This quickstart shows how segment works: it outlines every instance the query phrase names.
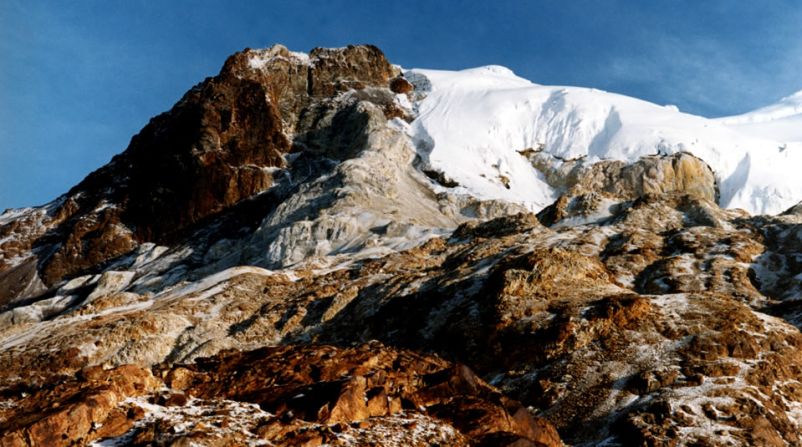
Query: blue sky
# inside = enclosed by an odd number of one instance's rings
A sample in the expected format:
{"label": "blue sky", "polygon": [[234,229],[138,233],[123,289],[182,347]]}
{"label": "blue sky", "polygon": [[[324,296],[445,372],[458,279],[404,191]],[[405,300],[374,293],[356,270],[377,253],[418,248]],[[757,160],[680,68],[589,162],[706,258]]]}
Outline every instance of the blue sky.
{"label": "blue sky", "polygon": [[307,51],[316,46],[340,46],[352,43],[372,43],[383,49],[391,61],[406,67],[457,69],[489,64],[502,64],[536,83],[589,86],[677,106],[684,111],[713,117],[749,111],[802,89],[802,2],[794,1],[677,0],[475,1],[185,1],[107,0],[66,2],[54,1],[1,0],[0,5],[0,209],[41,204],[53,199],[126,147],[131,137],[154,115],[168,109],[190,86],[217,72],[228,55],[245,47],[265,47],[279,41],[294,50]]}

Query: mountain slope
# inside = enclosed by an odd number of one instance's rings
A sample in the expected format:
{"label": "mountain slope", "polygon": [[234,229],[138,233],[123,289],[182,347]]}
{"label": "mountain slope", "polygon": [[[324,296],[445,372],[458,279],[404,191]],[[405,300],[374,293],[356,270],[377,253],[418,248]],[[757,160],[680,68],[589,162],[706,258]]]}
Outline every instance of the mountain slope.
{"label": "mountain slope", "polygon": [[797,143],[802,141],[802,91],[781,99],[778,103],[764,107],[742,115],[722,118],[718,121],[743,133],[757,137],[778,140],[784,143]]}

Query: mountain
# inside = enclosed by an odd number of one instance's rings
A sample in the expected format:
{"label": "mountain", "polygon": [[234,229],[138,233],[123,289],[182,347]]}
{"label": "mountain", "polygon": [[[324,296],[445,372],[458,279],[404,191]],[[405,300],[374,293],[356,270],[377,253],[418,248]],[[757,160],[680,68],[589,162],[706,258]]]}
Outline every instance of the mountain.
{"label": "mountain", "polygon": [[[569,170],[578,165],[595,163],[601,160],[619,160],[631,163],[644,156],[688,152],[704,160],[714,171],[720,193],[719,205],[728,208],[742,208],[752,213],[779,213],[799,202],[802,184],[794,169],[802,160],[802,95],[798,94],[776,104],[742,116],[712,120],[679,112],[675,107],[657,105],[632,98],[587,88],[541,86],[516,76],[505,67],[490,66],[456,72],[412,69],[408,76],[420,80],[427,97],[419,103],[420,115],[412,125],[412,133],[432,167],[446,173],[464,188],[464,192],[480,197],[521,202],[536,212],[553,201],[560,192],[561,182],[543,177],[543,172]],[[520,160],[521,151],[537,152],[537,166],[530,166]]]}
{"label": "mountain", "polygon": [[799,119],[798,95],[743,116],[710,120],[631,98],[590,89],[536,85],[497,65],[455,72],[401,68],[391,64],[377,47],[357,46],[297,53],[278,45],[264,50],[247,49],[229,57],[218,74],[194,86],[170,110],[150,120],[124,151],[47,206],[5,211],[0,224],[0,445],[470,445],[493,446],[623,445],[798,445],[802,418],[802,316],[797,304],[802,293],[802,215],[798,179],[790,173],[802,144],[791,123]]}

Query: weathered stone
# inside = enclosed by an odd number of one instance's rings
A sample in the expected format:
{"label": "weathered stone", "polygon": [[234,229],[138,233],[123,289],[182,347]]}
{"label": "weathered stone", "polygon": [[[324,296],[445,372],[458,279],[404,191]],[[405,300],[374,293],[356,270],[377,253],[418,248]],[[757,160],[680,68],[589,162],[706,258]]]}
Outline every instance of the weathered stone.
{"label": "weathered stone", "polygon": [[[193,384],[185,389],[192,395],[203,398],[220,397],[254,402],[276,414],[280,420],[296,418],[329,424],[350,424],[372,417],[392,416],[398,409],[387,403],[394,401],[408,402],[405,412],[419,412],[448,422],[469,438],[479,440],[488,434],[509,433],[525,439],[551,446],[563,445],[549,422],[530,416],[520,404],[507,398],[483,381],[464,365],[451,366],[442,360],[387,348],[376,342],[356,348],[338,348],[328,346],[280,347],[245,353],[227,353],[178,368],[194,370]],[[286,432],[275,424],[264,434],[271,433],[270,437],[286,436]],[[166,376],[174,376],[173,369]]]}
{"label": "weathered stone", "polygon": [[330,96],[338,92],[353,88],[360,89],[369,86],[388,86],[390,79],[399,73],[389,63],[379,49],[371,45],[357,46],[350,45],[342,49],[314,48],[309,55],[312,64],[310,73],[311,83],[309,89],[310,95],[321,96]]}
{"label": "weathered stone", "polygon": [[157,388],[159,383],[148,371],[132,366],[124,366],[106,371],[98,367],[84,370],[80,380],[59,382],[33,391],[16,401],[9,414],[4,414],[0,427],[0,446],[29,445],[67,446],[79,441],[86,443],[105,437],[120,436],[133,426],[137,414],[123,413],[118,407],[123,400],[148,393]]}
{"label": "weathered stone", "polygon": [[621,202],[637,199],[644,196],[671,193],[680,193],[713,202],[718,201],[718,188],[714,174],[708,165],[703,161],[688,153],[678,153],[673,155],[644,157],[634,163],[628,164],[621,161],[603,161],[588,165],[576,164],[569,172],[551,171],[552,183],[564,191],[562,197],[540,213],[541,220],[547,225],[553,225],[565,219],[574,218],[596,220],[614,213],[609,208]]}

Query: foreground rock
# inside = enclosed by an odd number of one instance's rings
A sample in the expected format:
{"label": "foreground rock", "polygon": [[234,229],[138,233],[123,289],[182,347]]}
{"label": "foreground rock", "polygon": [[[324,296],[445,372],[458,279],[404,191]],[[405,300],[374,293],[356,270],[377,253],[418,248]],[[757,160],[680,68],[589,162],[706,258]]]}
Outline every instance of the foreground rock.
{"label": "foreground rock", "polygon": [[[552,446],[562,445],[555,429],[545,420],[534,418],[518,403],[506,397],[485,383],[466,366],[454,365],[440,359],[386,348],[377,342],[355,348],[339,348],[332,346],[284,347],[263,349],[246,353],[227,353],[199,361],[197,365],[173,367],[166,374],[166,381],[172,388],[202,399],[222,398],[255,403],[276,417],[257,431],[273,436],[280,443],[292,444],[297,437],[317,436],[326,444],[331,437],[321,428],[305,431],[281,421],[298,420],[345,428],[361,421],[371,424],[383,424],[382,420],[394,416],[412,417],[417,414],[434,426],[453,427],[453,438],[438,440],[449,444],[502,445],[517,442],[522,444]],[[400,433],[395,436],[409,436],[413,433]]]}
{"label": "foreground rock", "polygon": [[20,382],[4,390],[5,403],[0,411],[0,446],[64,446],[87,443],[97,439],[119,436],[131,429],[136,421],[144,416],[142,412],[133,410],[125,405],[126,399],[146,395],[157,389],[160,382],[152,376],[151,371],[131,366],[123,366],[108,370],[96,367],[83,370],[77,379],[55,376],[39,381]]}
{"label": "foreground rock", "polygon": [[150,372],[129,365],[108,370],[96,367],[83,370],[77,379],[51,378],[40,384],[27,383],[2,411],[0,445],[75,445],[106,438],[128,445],[240,445],[265,440],[274,445],[321,445],[427,446],[432,444],[502,446],[513,445],[562,446],[554,426],[541,418],[533,418],[521,404],[508,398],[481,380],[465,365],[454,365],[439,358],[386,348],[377,342],[354,348],[318,346],[267,348],[245,353],[225,353],[201,360],[196,364],[168,367],[158,370],[164,382],[152,376]]}

